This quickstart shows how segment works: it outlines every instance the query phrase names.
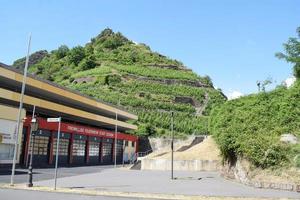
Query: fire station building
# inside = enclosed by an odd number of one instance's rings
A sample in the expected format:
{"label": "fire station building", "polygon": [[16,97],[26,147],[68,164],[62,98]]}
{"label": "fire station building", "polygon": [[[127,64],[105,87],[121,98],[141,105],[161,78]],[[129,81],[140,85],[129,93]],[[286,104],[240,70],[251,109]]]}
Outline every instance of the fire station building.
{"label": "fire station building", "polygon": [[[32,75],[28,75],[26,82],[26,87],[24,97],[24,105],[21,113],[22,119],[19,138],[16,138],[16,123],[22,83],[23,73],[10,66],[0,63],[0,165],[12,163],[15,139],[18,139],[18,164],[26,166],[30,157],[29,152],[33,151],[33,165],[41,167],[49,167],[54,165],[55,156],[58,131],[58,123],[51,122],[47,122],[47,118],[52,117],[62,117],[59,150],[59,165],[70,166],[111,164],[114,162],[115,148],[116,150],[117,163],[127,162],[134,157],[137,149],[138,137],[125,133],[128,131],[137,129],[136,126],[127,122],[129,120],[136,120],[137,116],[128,112],[123,109],[81,94],[76,91],[71,90],[48,81],[43,80]],[[30,134],[32,114],[34,105],[37,118],[38,129],[32,132],[32,142],[30,142]],[[115,136],[115,126],[118,131]]]}

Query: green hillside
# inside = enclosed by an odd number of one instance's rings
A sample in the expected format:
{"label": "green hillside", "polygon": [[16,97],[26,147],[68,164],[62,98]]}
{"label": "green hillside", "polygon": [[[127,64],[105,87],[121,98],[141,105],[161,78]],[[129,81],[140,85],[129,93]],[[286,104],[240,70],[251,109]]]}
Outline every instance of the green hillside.
{"label": "green hillside", "polygon": [[[126,38],[120,33],[115,33],[110,29],[106,29],[84,46],[77,46],[70,49],[64,45],[55,50],[50,52],[40,51],[32,55],[30,59],[31,63],[29,71],[38,76],[76,90],[88,95],[116,105],[119,99],[121,105],[130,111],[138,114],[140,120],[133,122],[140,127],[135,133],[139,135],[164,135],[169,134],[170,120],[170,111],[175,111],[175,131],[177,135],[198,134],[204,134],[208,133],[208,117],[211,109],[216,105],[225,102],[225,97],[221,92],[213,88],[213,84],[208,76],[201,77],[185,67],[181,62],[169,58],[153,51],[146,44],[137,44]],[[25,59],[23,58],[16,61],[13,65],[17,67],[23,66]]]}
{"label": "green hillside", "polygon": [[294,75],[297,79],[296,83],[290,88],[279,86],[274,90],[270,92],[264,92],[247,96],[234,100],[229,101],[213,109],[209,123],[209,129],[214,135],[225,159],[231,160],[235,160],[238,156],[242,156],[250,161],[256,166],[264,168],[293,167],[300,167],[300,144],[287,144],[279,141],[282,134],[292,134],[300,139],[300,28],[298,28],[299,38],[290,38],[286,44],[284,44],[285,54],[281,53],[276,54],[277,57],[282,58],[294,65]]}
{"label": "green hillside", "polygon": [[238,156],[243,156],[257,166],[265,168],[276,166],[293,165],[300,167],[300,144],[296,145],[291,145],[280,142],[280,135],[287,133],[292,133],[300,138],[300,82],[298,81],[293,87],[288,89],[280,87],[271,92],[248,96],[226,102],[225,104],[214,109],[211,114],[210,125],[210,130],[214,135],[220,147],[224,158],[233,159]]}

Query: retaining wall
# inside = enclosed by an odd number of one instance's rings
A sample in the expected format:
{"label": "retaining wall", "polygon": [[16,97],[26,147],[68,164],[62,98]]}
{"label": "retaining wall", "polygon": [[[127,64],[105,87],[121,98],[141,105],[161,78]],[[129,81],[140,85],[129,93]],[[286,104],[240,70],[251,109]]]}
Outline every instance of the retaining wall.
{"label": "retaining wall", "polygon": [[[219,161],[215,160],[175,160],[174,163],[174,170],[189,171],[217,171],[219,170],[221,165]],[[141,170],[170,170],[171,168],[171,161],[166,159],[149,159],[145,158],[141,160]]]}

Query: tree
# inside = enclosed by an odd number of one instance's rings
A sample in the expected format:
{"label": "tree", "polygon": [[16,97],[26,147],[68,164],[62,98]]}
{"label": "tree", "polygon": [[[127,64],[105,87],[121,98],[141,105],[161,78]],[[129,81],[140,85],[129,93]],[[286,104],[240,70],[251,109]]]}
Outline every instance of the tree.
{"label": "tree", "polygon": [[69,48],[65,45],[61,45],[57,50],[53,51],[53,52],[58,60],[59,59],[60,59],[64,57],[68,54],[69,50]]}
{"label": "tree", "polygon": [[69,51],[68,57],[70,62],[71,63],[75,63],[73,64],[78,65],[85,56],[85,52],[83,47],[79,46],[77,46],[75,47]]}
{"label": "tree", "polygon": [[292,37],[294,38],[289,38],[289,40],[282,46],[284,46],[285,54],[283,53],[276,53],[276,57],[277,57],[280,59],[284,59],[288,62],[294,64],[293,69],[295,77],[298,79],[300,78],[300,27],[297,28],[298,38]]}
{"label": "tree", "polygon": [[86,70],[90,69],[95,68],[97,64],[96,61],[95,57],[93,55],[89,55],[91,56],[88,56],[82,60],[79,64],[79,66],[82,70]]}

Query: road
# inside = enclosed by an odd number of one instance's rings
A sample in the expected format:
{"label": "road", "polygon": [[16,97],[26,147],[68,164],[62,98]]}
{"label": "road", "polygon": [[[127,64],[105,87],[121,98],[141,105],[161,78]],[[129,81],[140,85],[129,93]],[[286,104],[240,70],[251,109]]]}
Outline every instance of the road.
{"label": "road", "polygon": [[[111,165],[107,165],[105,166],[95,166],[81,167],[59,168],[58,172],[58,176],[59,178],[63,177],[67,177],[91,173],[100,172],[106,169],[114,167]],[[33,180],[34,182],[38,181],[45,180],[53,179],[54,175],[54,168],[45,168],[43,169],[33,169]],[[28,181],[28,170],[26,169],[19,169],[21,168],[17,169],[16,168],[15,183],[27,183]],[[11,174],[11,170],[6,168],[7,169],[1,169],[0,167],[0,183],[10,183]]]}
{"label": "road", "polygon": [[[171,194],[186,195],[209,196],[246,197],[282,198],[289,198],[300,199],[300,193],[268,189],[261,189],[248,186],[232,181],[226,180],[220,176],[218,172],[197,172],[175,171],[176,180],[170,180],[170,171],[131,170],[116,168],[117,169],[112,168],[110,169],[105,169],[100,172],[93,173],[61,178],[57,179],[57,187],[71,189],[91,190],[113,192],[120,192],[158,194]],[[34,183],[39,186],[53,187],[53,180],[47,180]]]}
{"label": "road", "polygon": [[22,199],[28,200],[26,199],[33,200],[40,200],[42,196],[42,200],[146,200],[148,199],[134,198],[130,197],[130,198],[117,197],[99,196],[75,195],[77,194],[54,193],[52,192],[44,192],[34,191],[20,190],[0,189],[0,199],[3,200],[24,200]]}
{"label": "road", "polygon": [[[59,168],[58,174],[57,187],[61,188],[87,190],[114,192],[160,194],[196,195],[199,196],[212,196],[243,197],[255,197],[278,198],[289,198],[300,199],[300,193],[267,189],[260,189],[247,186],[232,181],[226,180],[220,176],[217,172],[193,172],[175,171],[176,180],[170,180],[170,171],[152,171],[130,170],[119,168],[113,168],[113,166],[88,166],[90,167]],[[34,169],[34,186],[44,186],[52,188],[54,183],[53,179],[54,173],[54,169]],[[17,183],[27,183],[28,179],[27,171],[19,169],[15,179]],[[10,172],[0,173],[0,183],[10,183]],[[0,194],[0,199],[2,200],[2,194]],[[27,193],[30,195],[33,193]],[[87,198],[91,197],[83,197]]]}

